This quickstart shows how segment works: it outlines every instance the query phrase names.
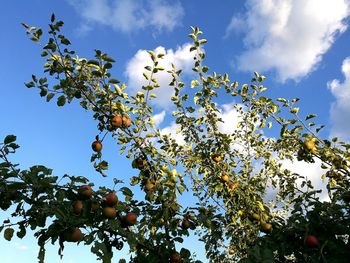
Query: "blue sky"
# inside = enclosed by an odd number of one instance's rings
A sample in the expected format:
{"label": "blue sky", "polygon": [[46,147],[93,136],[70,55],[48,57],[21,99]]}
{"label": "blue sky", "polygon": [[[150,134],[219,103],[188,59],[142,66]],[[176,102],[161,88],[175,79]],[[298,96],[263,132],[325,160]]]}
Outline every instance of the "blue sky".
{"label": "blue sky", "polygon": [[[94,171],[89,161],[91,153],[90,144],[97,132],[96,124],[89,113],[82,110],[75,103],[59,109],[54,103],[46,103],[34,90],[26,89],[23,83],[29,81],[32,74],[42,75],[42,62],[40,55],[40,48],[26,38],[21,22],[45,28],[53,11],[59,19],[65,21],[64,32],[79,55],[91,57],[95,48],[108,53],[117,60],[114,71],[116,77],[128,84],[131,93],[140,87],[143,65],[148,62],[145,50],[156,49],[166,53],[164,65],[174,62],[183,69],[185,77],[190,78],[191,59],[188,49],[190,26],[199,26],[208,40],[205,50],[207,57],[206,62],[212,71],[229,73],[231,79],[243,83],[249,81],[254,70],[268,76],[265,84],[269,89],[268,94],[273,97],[300,98],[301,114],[316,113],[318,122],[327,125],[322,134],[325,137],[338,136],[345,140],[350,141],[350,39],[349,24],[350,0],[278,0],[218,1],[112,0],[95,0],[33,1],[3,0],[0,21],[2,26],[0,49],[2,62],[0,68],[1,88],[1,120],[0,137],[10,134],[16,134],[21,148],[13,158],[14,162],[20,163],[23,168],[36,164],[43,164],[54,169],[56,175],[70,174],[86,176],[98,185],[112,185],[112,177],[128,180],[135,172],[125,158],[119,155],[117,144],[110,139],[104,146],[104,154],[110,162],[110,178],[103,179]],[[36,252],[35,240],[29,237],[9,243],[1,239],[0,248],[3,262],[35,262]],[[172,132],[177,129],[170,119],[171,110],[166,76],[158,75],[163,88],[159,90],[158,96],[161,100],[155,104],[157,125],[165,132]],[[56,253],[58,247],[52,248],[47,262],[76,262],[83,256],[87,262],[95,262],[94,256],[90,255],[89,248],[81,246],[77,250],[72,246],[66,248],[66,256],[60,261]],[[226,122],[223,130],[229,128],[235,118],[230,99],[222,98],[221,105],[222,113]],[[310,176],[316,175],[320,168],[315,166],[308,169]],[[197,252],[203,260],[202,248],[198,245],[190,250]],[[306,170],[304,164],[298,164],[297,169]]]}

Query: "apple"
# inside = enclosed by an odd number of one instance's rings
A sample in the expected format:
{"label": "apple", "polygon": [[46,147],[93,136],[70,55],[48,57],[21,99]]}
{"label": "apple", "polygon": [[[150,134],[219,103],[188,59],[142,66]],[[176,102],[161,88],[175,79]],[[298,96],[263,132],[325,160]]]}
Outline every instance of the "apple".
{"label": "apple", "polygon": [[147,192],[152,190],[154,188],[155,184],[152,180],[147,180],[146,184],[144,186],[145,191],[147,191]]}
{"label": "apple", "polygon": [[93,142],[91,146],[93,150],[93,151],[97,152],[101,152],[103,146],[102,145],[101,141],[97,140]]}
{"label": "apple", "polygon": [[80,196],[83,198],[86,198],[87,199],[91,197],[93,193],[91,186],[87,185],[82,185],[81,187],[80,185],[79,192],[78,190]]}
{"label": "apple", "polygon": [[122,125],[125,127],[130,127],[132,123],[131,122],[130,118],[125,116],[123,116],[122,119]]}
{"label": "apple", "polygon": [[105,217],[109,219],[113,219],[116,218],[117,212],[115,208],[113,207],[104,207],[102,213]]}
{"label": "apple", "polygon": [[122,127],[123,121],[122,122],[122,117],[118,115],[116,115],[111,119],[111,123],[112,127],[117,128]]}
{"label": "apple", "polygon": [[73,213],[78,215],[81,214],[81,213],[83,209],[83,202],[81,200],[77,200],[73,202],[72,207]]}
{"label": "apple", "polygon": [[182,258],[180,254],[179,253],[175,251],[176,252],[173,252],[170,256],[170,262],[173,263],[180,263],[182,262]]}
{"label": "apple", "polygon": [[118,198],[115,193],[115,191],[112,192],[107,194],[106,194],[103,199],[105,204],[108,206],[113,206],[117,204],[118,202]]}
{"label": "apple", "polygon": [[262,232],[268,234],[266,233],[271,233],[272,231],[272,225],[270,223],[262,222],[260,228],[261,226],[261,230]]}
{"label": "apple", "polygon": [[215,155],[211,155],[213,156],[211,157],[214,162],[218,163],[222,160],[221,155],[217,154],[213,154]]}
{"label": "apple", "polygon": [[77,242],[82,240],[83,236],[83,235],[80,229],[78,228],[72,228],[65,230],[63,233],[63,237],[64,241],[71,242]]}
{"label": "apple", "polygon": [[250,219],[253,220],[260,221],[261,217],[260,215],[256,213],[252,213],[250,216]]}
{"label": "apple", "polygon": [[124,223],[128,226],[132,226],[136,224],[137,220],[137,216],[136,213],[132,212],[130,212],[124,217],[123,218]]}
{"label": "apple", "polygon": [[140,169],[140,170],[144,169],[146,164],[147,164],[147,161],[143,159],[140,157],[137,158],[133,161],[132,166],[134,168]]}
{"label": "apple", "polygon": [[311,248],[313,248],[318,247],[319,243],[318,238],[317,240],[316,236],[312,235],[307,235],[309,236],[306,236],[304,240],[304,244]]}
{"label": "apple", "polygon": [[181,225],[182,229],[186,230],[186,229],[190,228],[190,221],[186,218],[184,219],[183,220]]}
{"label": "apple", "polygon": [[306,141],[305,142],[305,147],[314,154],[318,153],[317,152],[317,148],[314,143],[314,140],[308,140]]}
{"label": "apple", "polygon": [[235,253],[235,250],[232,248],[229,249],[229,254],[232,255]]}
{"label": "apple", "polygon": [[229,176],[227,174],[223,174],[220,178],[222,182],[227,183],[229,182]]}
{"label": "apple", "polygon": [[238,183],[233,183],[235,182],[230,181],[228,184],[229,189],[233,191],[234,190],[238,187]]}

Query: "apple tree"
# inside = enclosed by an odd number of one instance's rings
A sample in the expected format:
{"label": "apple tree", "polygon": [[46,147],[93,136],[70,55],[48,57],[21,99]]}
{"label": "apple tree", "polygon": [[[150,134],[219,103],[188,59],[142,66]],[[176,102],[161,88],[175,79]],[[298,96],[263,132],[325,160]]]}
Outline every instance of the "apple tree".
{"label": "apple tree", "polygon": [[[96,171],[103,176],[108,176],[108,162],[103,155],[103,141],[108,135],[115,140],[121,154],[130,160],[130,166],[139,172],[126,183],[117,178],[113,178],[114,188],[95,187],[93,182],[82,176],[56,176],[51,169],[38,165],[24,170],[10,160],[18,148],[15,135],[8,135],[0,145],[0,206],[2,210],[15,209],[0,227],[5,239],[10,241],[15,233],[20,238],[24,238],[28,228],[35,232],[39,248],[38,261],[44,263],[46,243],[58,244],[58,253],[62,258],[66,242],[76,242],[91,246],[91,252],[104,262],[111,262],[115,251],[127,246],[131,252],[129,260],[119,258],[119,262],[200,262],[194,258],[195,247],[179,248],[184,239],[191,234],[196,235],[204,243],[207,257],[210,262],[340,262],[349,255],[349,175],[350,145],[340,141],[323,139],[319,135],[322,127],[313,122],[315,114],[303,115],[297,106],[298,99],[272,98],[266,96],[265,77],[256,72],[248,85],[231,81],[228,74],[211,71],[205,64],[204,39],[199,28],[191,27],[194,78],[186,84],[176,64],[166,69],[159,65],[165,54],[148,51],[152,63],[145,67],[143,75],[147,83],[134,93],[129,92],[125,83],[111,75],[115,60],[105,53],[96,49],[94,58],[80,58],[71,47],[71,43],[61,32],[63,24],[52,15],[47,35],[42,29],[23,24],[30,39],[39,44],[44,65],[44,77],[33,76],[25,86],[39,90],[39,95],[49,102],[55,101],[59,108],[76,100],[84,110],[92,111],[97,127],[97,134],[91,144],[91,163]],[[158,98],[153,91],[162,88],[156,79],[160,71],[166,71],[172,78],[170,85],[173,89],[172,101],[174,105],[173,117],[184,141],[180,142],[154,125],[152,102]],[[308,178],[287,169],[283,165],[285,161],[313,163],[320,160],[324,172],[318,179],[324,180],[328,190],[328,201],[322,201]],[[229,132],[222,130],[223,121],[219,104],[222,97],[231,98],[239,122]],[[196,206],[189,207],[177,199],[185,192],[191,193],[196,200]],[[144,198],[134,196],[133,191],[136,187],[143,190]]]}

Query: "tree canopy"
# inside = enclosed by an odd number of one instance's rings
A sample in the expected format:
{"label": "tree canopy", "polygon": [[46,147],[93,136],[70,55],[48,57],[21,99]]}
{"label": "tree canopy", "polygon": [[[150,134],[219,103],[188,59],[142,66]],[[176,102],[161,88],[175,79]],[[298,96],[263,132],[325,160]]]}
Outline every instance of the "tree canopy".
{"label": "tree canopy", "polygon": [[[19,147],[14,135],[7,136],[0,145],[0,206],[3,211],[15,206],[15,211],[0,226],[6,240],[10,241],[15,233],[20,238],[25,238],[27,228],[34,230],[40,248],[38,260],[44,263],[46,243],[58,244],[58,254],[63,257],[65,242],[75,242],[91,246],[91,252],[104,262],[111,262],[115,251],[128,244],[131,254],[129,259],[117,259],[121,262],[200,262],[193,256],[194,248],[176,249],[190,233],[196,235],[205,244],[206,256],[210,262],[341,262],[349,256],[349,177],[350,145],[335,138],[330,140],[319,137],[322,127],[314,122],[316,115],[299,112],[298,99],[272,98],[266,96],[265,77],[256,72],[248,84],[230,80],[229,74],[212,71],[205,64],[204,38],[199,28],[191,27],[193,63],[194,78],[187,82],[181,77],[181,70],[174,65],[170,68],[162,68],[159,64],[165,54],[148,51],[152,63],[145,67],[143,75],[148,84],[141,87],[135,94],[129,93],[126,84],[110,74],[115,60],[101,50],[95,50],[95,58],[81,58],[71,47],[71,43],[62,32],[63,23],[52,15],[47,34],[40,28],[23,24],[30,39],[39,44],[42,49],[41,56],[44,60],[44,77],[32,76],[32,80],[25,84],[29,88],[36,88],[47,102],[55,102],[60,108],[75,100],[84,109],[92,112],[97,125],[97,132],[91,146],[91,165],[103,176],[108,176],[108,162],[103,155],[103,144],[106,136],[112,137],[118,145],[121,154],[130,160],[130,166],[139,172],[126,183],[114,178],[114,188],[94,187],[94,182],[83,176],[54,176],[51,169],[38,165],[22,170],[10,160]],[[172,101],[174,105],[172,116],[179,128],[180,141],[170,134],[164,134],[154,123],[152,101],[157,100],[154,90],[161,89],[156,76],[162,70],[171,75]],[[319,180],[324,180],[328,191],[328,201],[320,201],[319,192],[308,178],[285,168],[285,160],[311,163],[321,161],[324,173],[319,175]],[[223,96],[232,98],[238,122],[229,132],[221,130],[223,121],[218,103]],[[196,200],[196,206],[190,206],[178,200],[185,191],[191,193]],[[132,194],[135,188],[143,189],[144,197],[140,198]]]}

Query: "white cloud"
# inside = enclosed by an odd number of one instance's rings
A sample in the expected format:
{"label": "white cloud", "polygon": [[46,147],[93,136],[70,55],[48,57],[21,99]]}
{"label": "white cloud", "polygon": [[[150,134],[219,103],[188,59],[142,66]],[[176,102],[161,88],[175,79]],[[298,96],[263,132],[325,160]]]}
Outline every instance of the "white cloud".
{"label": "white cloud", "polygon": [[19,251],[23,251],[28,250],[28,247],[25,245],[21,244],[17,242],[15,242],[15,245],[16,249],[21,250]]}
{"label": "white cloud", "polygon": [[[322,192],[319,196],[321,201],[325,201],[329,199],[326,187],[327,182],[322,180],[321,176],[325,173],[325,170],[321,168],[321,166],[322,162],[318,159],[314,158],[315,162],[313,163],[309,163],[302,161],[295,160],[293,161],[287,160],[283,160],[282,163],[282,167],[307,178],[307,180],[310,180],[316,191],[317,190],[322,190]],[[309,189],[312,190],[314,189]]]}
{"label": "white cloud", "polygon": [[150,2],[150,13],[149,17],[150,21],[150,24],[157,28],[158,30],[162,30],[164,28],[170,31],[172,31],[175,27],[179,25],[179,23],[184,15],[184,11],[180,2],[172,1],[171,0],[172,5],[166,4],[159,0],[153,0],[151,1]]}
{"label": "white cloud", "polygon": [[155,126],[159,126],[163,121],[165,117],[166,113],[164,110],[163,111],[159,113],[154,115],[153,118]]}
{"label": "white cloud", "polygon": [[115,0],[111,1],[105,0],[74,0],[69,1],[83,18],[85,23],[80,27],[85,33],[93,28],[92,25],[96,23],[106,26],[111,26],[113,29],[127,33],[148,27],[153,27],[159,31],[163,30],[172,31],[177,26],[181,25],[181,22],[184,15],[184,9],[179,1],[173,1],[169,2],[164,0]]}
{"label": "white cloud", "polygon": [[342,68],[342,72],[345,78],[344,82],[341,83],[339,80],[335,79],[327,83],[328,87],[336,99],[336,101],[332,103],[330,111],[330,116],[332,124],[330,135],[332,137],[338,137],[346,141],[350,141],[350,122],[348,121],[350,118],[350,65],[350,57],[348,57],[343,61]]}
{"label": "white cloud", "polygon": [[161,130],[161,134],[164,135],[170,135],[171,137],[171,138],[175,139],[178,144],[180,145],[184,145],[185,143],[184,136],[182,135],[183,134],[176,131],[180,128],[180,125],[175,123],[176,122],[172,122],[170,125],[162,129]]}
{"label": "white cloud", "polygon": [[224,104],[219,108],[222,108],[220,113],[219,116],[223,121],[223,123],[219,123],[219,131],[226,134],[231,134],[237,129],[238,125],[242,118],[238,111],[236,110],[234,106],[235,104],[233,103],[231,104]]}
{"label": "white cloud", "polygon": [[[160,46],[154,50],[156,54],[162,53],[166,55],[161,59],[159,59],[159,66],[164,67],[164,71],[159,71],[153,76],[157,78],[160,87],[151,91],[157,95],[157,98],[153,100],[156,105],[162,108],[167,108],[171,103],[171,97],[174,93],[173,87],[168,86],[172,79],[171,75],[165,71],[171,70],[171,63],[175,64],[177,69],[181,69],[184,74],[189,74],[193,65],[194,52],[190,52],[191,44],[187,43],[174,50],[170,49],[166,50],[164,47]],[[143,72],[145,72],[145,66],[151,66],[152,62],[149,55],[146,50],[138,50],[136,54],[130,59],[126,66],[125,74],[128,79],[128,87],[135,91],[140,91],[143,85],[147,85],[148,81],[143,76]]]}
{"label": "white cloud", "polygon": [[249,0],[246,5],[247,11],[245,14],[239,14],[234,16],[227,28],[225,37],[227,37],[235,30],[243,30],[245,35],[243,39],[246,50],[237,58],[237,62],[240,69],[251,71],[259,71],[276,70],[279,81],[283,81],[290,79],[298,80],[313,71],[321,60],[323,55],[333,44],[337,35],[345,31],[347,26],[344,20],[350,15],[350,0]]}
{"label": "white cloud", "polygon": [[[223,123],[219,122],[219,131],[223,133],[230,134],[232,134],[237,128],[238,123],[241,119],[239,112],[235,109],[234,105],[236,104],[233,103],[229,104],[224,104],[220,106],[219,105],[220,112],[217,117],[223,119]],[[180,127],[180,125],[175,123],[174,120],[171,124],[161,129],[161,133],[164,135],[166,134],[170,134],[172,138],[176,140],[178,144],[184,145],[185,144],[184,137],[181,133],[177,133],[177,131]],[[159,116],[155,115],[154,118],[158,117]],[[162,122],[158,122],[158,126],[160,123]],[[164,110],[161,114],[164,112],[165,114]],[[163,120],[163,115],[162,118]]]}

